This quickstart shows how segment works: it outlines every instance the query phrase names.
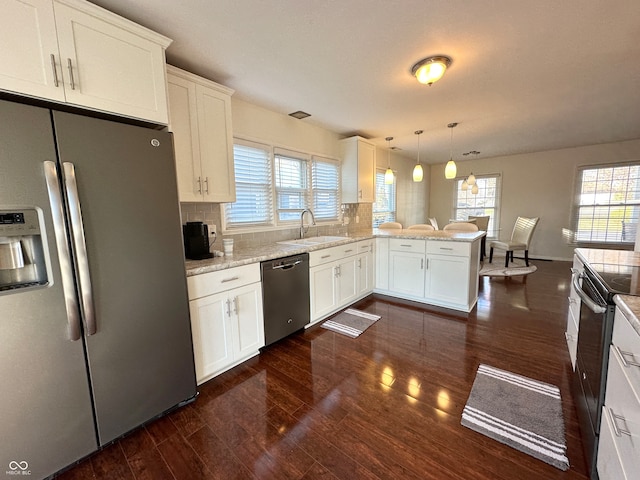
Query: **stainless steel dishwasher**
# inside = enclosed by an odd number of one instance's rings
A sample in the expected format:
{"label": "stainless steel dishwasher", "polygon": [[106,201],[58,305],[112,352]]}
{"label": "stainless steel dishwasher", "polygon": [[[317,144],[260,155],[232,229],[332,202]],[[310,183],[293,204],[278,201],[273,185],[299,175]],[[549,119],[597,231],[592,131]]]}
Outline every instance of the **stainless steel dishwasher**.
{"label": "stainless steel dishwasher", "polygon": [[265,345],[269,345],[302,328],[310,322],[309,275],[309,255],[305,253],[297,255],[261,262],[261,269],[264,319]]}

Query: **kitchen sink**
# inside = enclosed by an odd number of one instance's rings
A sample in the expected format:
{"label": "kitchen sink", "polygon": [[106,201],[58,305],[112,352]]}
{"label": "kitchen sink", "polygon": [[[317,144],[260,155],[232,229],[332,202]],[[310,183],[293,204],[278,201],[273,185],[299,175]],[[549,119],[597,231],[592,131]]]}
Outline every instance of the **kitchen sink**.
{"label": "kitchen sink", "polygon": [[286,245],[305,246],[311,246],[334,242],[346,239],[348,237],[340,236],[317,236],[315,237],[311,237],[277,242],[277,243]]}

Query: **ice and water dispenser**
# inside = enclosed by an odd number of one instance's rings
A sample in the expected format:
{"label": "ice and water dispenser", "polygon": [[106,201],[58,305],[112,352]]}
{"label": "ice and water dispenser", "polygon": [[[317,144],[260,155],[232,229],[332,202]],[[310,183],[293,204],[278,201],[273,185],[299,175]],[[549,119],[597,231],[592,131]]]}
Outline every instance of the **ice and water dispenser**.
{"label": "ice and water dispenser", "polygon": [[21,209],[0,210],[0,294],[3,294],[35,286],[46,285],[48,281],[42,235],[38,210],[34,208]]}

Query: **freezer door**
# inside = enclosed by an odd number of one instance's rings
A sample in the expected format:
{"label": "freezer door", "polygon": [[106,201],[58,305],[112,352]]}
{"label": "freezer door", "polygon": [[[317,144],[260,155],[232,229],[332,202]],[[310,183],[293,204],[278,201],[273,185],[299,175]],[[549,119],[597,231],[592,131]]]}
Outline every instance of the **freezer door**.
{"label": "freezer door", "polygon": [[[45,253],[48,285],[40,287],[0,291],[0,364],[0,470],[19,476],[24,471],[31,471],[29,478],[43,478],[96,450],[97,444],[82,340],[79,336],[79,328],[69,328],[73,323],[73,313],[78,314],[70,258],[61,258],[58,253],[51,205],[45,177],[45,162],[56,161],[50,111],[43,109],[0,100],[0,210],[34,209],[38,214]],[[59,225],[62,245],[67,242],[63,224]],[[52,186],[61,199],[62,193],[54,177]],[[65,291],[62,273],[70,280]],[[52,175],[58,174],[53,162]],[[24,258],[26,265],[34,259]],[[68,265],[62,272],[61,262]],[[80,340],[72,341],[69,333]],[[68,313],[65,298],[69,298]]]}
{"label": "freezer door", "polygon": [[196,390],[183,249],[172,140],[170,133],[54,111],[53,115],[60,160],[64,168],[75,255],[79,269],[79,288],[81,292],[88,358],[96,412],[100,445],[105,444],[177,404],[195,395]]}

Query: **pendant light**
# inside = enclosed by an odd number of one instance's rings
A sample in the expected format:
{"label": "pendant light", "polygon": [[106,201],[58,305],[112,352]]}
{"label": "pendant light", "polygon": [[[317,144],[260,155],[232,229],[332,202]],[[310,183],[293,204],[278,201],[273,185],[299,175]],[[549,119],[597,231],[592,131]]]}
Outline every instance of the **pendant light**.
{"label": "pendant light", "polygon": [[478,194],[479,189],[477,183],[474,183],[474,184],[471,189],[471,193],[475,195]]}
{"label": "pendant light", "polygon": [[465,191],[468,190],[469,186],[467,180],[468,179],[464,179],[461,185],[461,190]]}
{"label": "pendant light", "polygon": [[450,158],[446,165],[445,170],[445,179],[453,179],[456,177],[457,169],[455,162],[453,160],[452,156],[453,134],[453,130],[459,123],[451,123],[446,126],[451,129]]}
{"label": "pendant light", "polygon": [[413,182],[422,182],[423,178],[423,169],[420,163],[420,136],[423,132],[423,130],[418,130],[414,132],[418,137],[418,145],[417,162],[413,170]]}
{"label": "pendant light", "polygon": [[390,136],[391,137],[386,137],[385,139],[388,143],[388,167],[386,171],[385,170],[384,180],[385,184],[393,184],[394,182],[394,174],[391,168],[390,163],[390,153],[391,151],[390,142],[394,138]]}

